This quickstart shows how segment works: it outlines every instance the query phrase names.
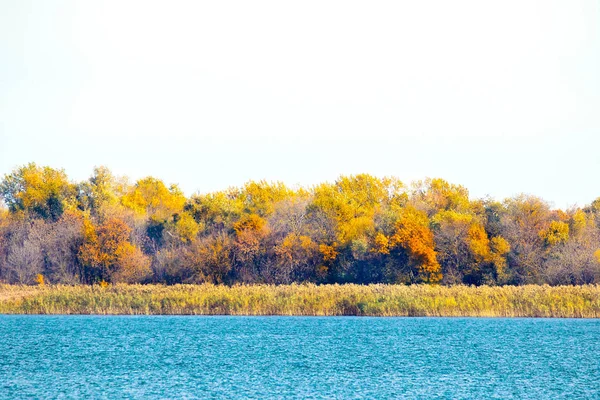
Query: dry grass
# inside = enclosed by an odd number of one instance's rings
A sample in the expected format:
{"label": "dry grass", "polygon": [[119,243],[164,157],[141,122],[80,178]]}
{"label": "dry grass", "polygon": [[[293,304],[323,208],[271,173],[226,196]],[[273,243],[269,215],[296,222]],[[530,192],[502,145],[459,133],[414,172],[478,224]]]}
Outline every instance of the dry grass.
{"label": "dry grass", "polygon": [[401,285],[314,285],[310,284],[273,286],[269,285],[242,285],[230,287],[205,284],[201,285],[117,285],[104,288],[97,286],[36,286],[0,285],[0,313],[11,314],[137,314],[232,315],[301,315],[320,316],[343,315],[376,316],[425,316],[528,317],[557,317],[600,318],[600,285],[570,286],[529,286],[479,287],[457,286],[450,287],[422,285],[405,286]]}

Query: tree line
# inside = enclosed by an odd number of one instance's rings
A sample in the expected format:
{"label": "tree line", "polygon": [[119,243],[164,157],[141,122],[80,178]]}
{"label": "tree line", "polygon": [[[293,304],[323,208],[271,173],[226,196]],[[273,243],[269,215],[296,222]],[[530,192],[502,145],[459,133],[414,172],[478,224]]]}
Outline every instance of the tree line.
{"label": "tree line", "polygon": [[566,210],[552,209],[547,202],[535,196],[521,195],[501,201],[490,199],[471,199],[466,188],[438,179],[427,179],[406,185],[394,177],[379,178],[366,174],[342,176],[332,183],[324,183],[311,187],[291,188],[279,182],[250,181],[242,187],[186,197],[176,185],[167,186],[159,179],[147,177],[132,184],[125,178],[115,176],[105,167],[95,168],[91,177],[83,182],[72,182],[62,170],[31,163],[14,170],[0,181],[0,197],[4,205],[0,207],[0,282],[29,284],[45,282],[71,284],[118,283],[282,283],[303,282],[326,283],[410,283],[495,285],[600,283],[600,198],[588,206]]}

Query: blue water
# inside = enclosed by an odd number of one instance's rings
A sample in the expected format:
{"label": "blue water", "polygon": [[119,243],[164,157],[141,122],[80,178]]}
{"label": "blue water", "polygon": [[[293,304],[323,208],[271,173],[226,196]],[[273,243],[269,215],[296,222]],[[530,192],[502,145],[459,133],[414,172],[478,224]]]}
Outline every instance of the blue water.
{"label": "blue water", "polygon": [[600,320],[522,319],[357,318],[349,317],[190,317],[0,316],[0,398],[373,398],[589,398],[600,399]]}

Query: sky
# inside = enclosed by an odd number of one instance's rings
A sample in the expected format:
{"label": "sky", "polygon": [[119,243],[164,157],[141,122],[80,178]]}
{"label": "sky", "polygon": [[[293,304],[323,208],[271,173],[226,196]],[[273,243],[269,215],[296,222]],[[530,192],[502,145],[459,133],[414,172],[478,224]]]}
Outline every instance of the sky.
{"label": "sky", "polygon": [[87,179],[95,166],[107,165],[115,174],[137,179],[150,175],[181,186],[186,194],[219,190],[251,180],[280,180],[291,186],[333,181],[341,174],[369,173],[378,176],[396,176],[406,183],[427,177],[439,177],[467,187],[473,197],[503,198],[525,193],[540,196],[557,208],[588,204],[600,194],[600,1],[578,1],[351,1],[308,0],[300,1],[55,1],[0,0],[0,177],[28,161],[63,169],[76,181]]}

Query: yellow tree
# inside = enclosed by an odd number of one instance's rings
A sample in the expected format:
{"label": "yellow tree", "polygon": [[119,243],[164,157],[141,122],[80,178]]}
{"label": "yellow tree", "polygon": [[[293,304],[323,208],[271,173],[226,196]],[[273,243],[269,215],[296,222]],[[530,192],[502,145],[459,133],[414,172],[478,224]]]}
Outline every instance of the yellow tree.
{"label": "yellow tree", "polygon": [[509,251],[505,251],[507,243],[504,239],[498,236],[494,238],[494,247],[479,217],[475,215],[450,210],[438,212],[432,219],[438,256],[443,268],[445,282],[450,283],[462,282],[471,284],[492,283],[496,278],[498,273],[502,273],[506,262],[505,255]]}
{"label": "yellow tree", "polygon": [[55,221],[59,219],[66,208],[73,208],[76,203],[75,197],[76,193],[75,186],[69,182],[65,172],[47,167],[39,167],[34,163],[30,163],[5,176],[0,185],[0,196],[12,212],[22,211],[35,217],[40,217],[48,220]]}
{"label": "yellow tree", "polygon": [[563,243],[567,242],[569,238],[569,225],[562,221],[551,221],[548,227],[539,231],[539,235],[544,241],[547,246],[552,246]]}
{"label": "yellow tree", "polygon": [[467,212],[471,210],[472,205],[469,199],[469,194],[467,189],[463,186],[451,184],[442,179],[436,178],[433,179],[429,178],[424,181],[417,181],[413,186],[410,201],[414,207],[425,212],[430,217],[441,211],[452,210],[462,212]]}
{"label": "yellow tree", "polygon": [[[428,220],[426,214],[408,206],[404,211],[396,225],[395,230],[392,236],[388,238],[381,235],[376,235],[376,241],[377,251],[383,254],[388,254],[393,251],[403,250],[402,251],[406,265],[400,267],[403,273],[412,281],[431,283],[438,283],[442,278],[442,274],[441,267],[437,260],[435,251],[434,236],[428,225]],[[404,280],[399,275],[399,279]]]}
{"label": "yellow tree", "polygon": [[147,230],[148,237],[158,246],[162,242],[165,231],[169,237],[175,238],[184,242],[190,242],[200,230],[194,219],[183,210],[187,199],[175,184],[167,188],[162,181],[151,177],[147,177],[136,182],[129,192],[122,197],[121,201],[124,206],[134,211],[138,216],[149,219]]}
{"label": "yellow tree", "polygon": [[585,232],[587,227],[593,224],[591,218],[588,222],[588,218],[583,210],[578,209],[570,215],[569,226],[569,230],[573,235],[578,236]]}
{"label": "yellow tree", "polygon": [[122,197],[122,201],[123,205],[131,209],[140,215],[146,215],[152,219],[159,221],[163,221],[169,219],[175,214],[182,212],[186,199],[180,189],[174,184],[168,189],[162,181],[151,177],[147,177],[138,181],[129,192]]}
{"label": "yellow tree", "polygon": [[490,246],[492,258],[491,260],[495,268],[496,274],[496,279],[498,283],[505,283],[507,279],[506,269],[507,263],[507,256],[511,250],[510,245],[507,240],[500,236],[494,236],[490,242]]}
{"label": "yellow tree", "polygon": [[254,182],[250,180],[238,193],[238,198],[242,203],[245,212],[259,215],[261,217],[267,217],[273,213],[275,204],[295,195],[294,191],[288,188],[281,182],[270,183],[265,181]]}
{"label": "yellow tree", "polygon": [[211,193],[193,195],[185,207],[186,211],[190,214],[203,230],[209,233],[216,231],[221,231],[231,229],[234,222],[238,220],[244,211],[244,206],[242,201],[238,198],[239,193],[232,189],[228,191],[222,191]]}
{"label": "yellow tree", "polygon": [[406,203],[406,195],[404,187],[400,181],[390,178],[380,179],[367,174],[361,174],[353,176],[342,176],[333,184],[324,184],[317,186],[314,190],[312,203],[309,207],[313,214],[321,215],[323,219],[329,221],[333,231],[328,239],[322,245],[333,246],[336,253],[347,251],[349,255],[363,257],[369,252],[364,245],[369,243],[369,239],[374,236],[376,229],[375,217],[382,209]]}
{"label": "yellow tree", "polygon": [[389,178],[380,179],[367,174],[352,176],[342,176],[333,184],[322,184],[315,188],[312,207],[318,209],[334,222],[336,233],[335,241],[342,246],[348,244],[353,240],[372,235],[375,227],[373,218],[377,210],[394,202],[399,203],[404,202],[406,197],[402,183],[397,180]]}

